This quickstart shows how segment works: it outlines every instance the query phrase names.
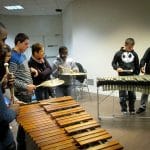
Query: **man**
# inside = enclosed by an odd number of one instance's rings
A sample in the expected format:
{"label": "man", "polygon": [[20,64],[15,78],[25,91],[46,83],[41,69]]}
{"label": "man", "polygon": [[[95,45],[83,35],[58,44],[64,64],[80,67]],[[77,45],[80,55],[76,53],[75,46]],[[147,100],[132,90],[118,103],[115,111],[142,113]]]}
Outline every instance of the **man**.
{"label": "man", "polygon": [[67,47],[63,46],[59,48],[59,55],[53,63],[52,70],[53,68],[53,74],[55,77],[59,77],[61,79],[65,81],[65,84],[60,86],[56,88],[56,96],[59,97],[63,96],[67,96],[71,95],[72,85],[71,87],[72,83],[72,78],[73,77],[64,75],[61,73],[69,72],[67,73],[72,72],[78,72],[78,69],[75,63],[72,58],[68,58],[68,51]]}
{"label": "man", "polygon": [[[150,75],[150,48],[148,48],[145,53],[143,57],[140,62],[140,68],[141,72],[147,74],[145,75]],[[148,101],[148,96],[150,95],[146,94],[143,93],[141,97],[141,104],[139,108],[136,112],[138,114],[143,113],[141,112],[145,112],[146,108],[146,104]]]}
{"label": "man", "polygon": [[[36,70],[32,68],[30,69],[28,66],[28,62],[24,53],[27,49],[29,46],[29,38],[26,34],[22,33],[18,33],[15,38],[15,42],[14,40],[15,46],[13,50],[12,49],[12,54],[10,62],[10,68],[9,66],[10,72],[12,72],[14,74],[15,78],[14,87],[15,85],[15,95],[19,100],[24,102],[26,103],[30,103],[32,99],[32,94],[36,87],[33,84],[32,78],[31,76],[31,72],[35,72],[36,74]],[[17,140],[18,143],[17,148],[19,150],[26,150],[25,135],[25,133],[22,127],[20,126],[18,127]]]}
{"label": "man", "polygon": [[[133,38],[127,38],[125,41],[125,47],[121,47],[121,48],[115,55],[112,62],[112,65],[115,71],[116,70],[118,73],[118,75],[123,76],[134,75],[138,75],[139,73],[139,61],[137,53],[135,52],[133,48],[135,44],[135,42]],[[119,91],[119,95],[120,101],[121,111],[125,114],[127,114],[127,105],[126,101],[129,101],[129,111],[131,115],[135,114],[135,107],[134,105],[136,98],[135,92],[129,91]]]}
{"label": "man", "polygon": [[13,135],[9,127],[9,123],[13,121],[16,117],[16,114],[14,110],[12,110],[13,106],[12,104],[10,108],[6,105],[3,95],[3,92],[6,90],[3,88],[8,87],[13,85],[13,78],[8,77],[7,73],[6,75],[6,70],[4,66],[4,63],[8,63],[10,58],[10,50],[9,46],[5,45],[5,41],[7,37],[7,31],[5,27],[1,22],[0,25],[0,150],[16,150],[16,146],[14,140]]}
{"label": "man", "polygon": [[[36,69],[37,73],[38,74],[32,74],[33,83],[36,85],[38,85],[45,81],[50,80],[50,76],[52,72],[52,69],[50,65],[46,59],[45,57],[44,59],[44,47],[43,45],[39,43],[34,43],[36,44],[33,44],[31,48],[32,48],[32,56],[29,61],[29,65],[30,69],[31,67],[35,69]],[[38,87],[37,89],[36,87],[35,93],[36,99],[39,100],[47,99],[49,98],[50,88],[48,87]]]}

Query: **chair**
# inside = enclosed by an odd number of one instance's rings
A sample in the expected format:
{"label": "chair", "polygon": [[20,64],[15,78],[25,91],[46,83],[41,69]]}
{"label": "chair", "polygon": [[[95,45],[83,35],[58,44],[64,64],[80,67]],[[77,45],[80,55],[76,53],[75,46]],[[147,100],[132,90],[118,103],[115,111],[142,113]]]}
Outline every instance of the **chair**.
{"label": "chair", "polygon": [[[76,79],[75,84],[76,91],[77,99],[83,99],[83,95],[85,87],[87,90],[87,92],[89,96],[89,97],[91,101],[91,96],[88,84],[87,75],[80,75],[82,76],[78,75],[80,76],[76,76],[75,81]],[[76,66],[78,67],[79,71],[79,72],[83,73],[87,73],[87,72],[80,63],[76,62]]]}

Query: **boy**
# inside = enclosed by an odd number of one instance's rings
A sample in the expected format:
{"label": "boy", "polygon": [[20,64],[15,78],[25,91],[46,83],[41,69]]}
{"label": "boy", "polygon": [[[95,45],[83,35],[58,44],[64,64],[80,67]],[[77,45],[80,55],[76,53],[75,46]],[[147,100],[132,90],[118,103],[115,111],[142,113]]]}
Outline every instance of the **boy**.
{"label": "boy", "polygon": [[[133,38],[127,38],[125,41],[125,47],[122,47],[115,55],[112,62],[112,65],[115,71],[116,70],[118,73],[118,75],[123,76],[134,75],[138,75],[139,73],[139,59],[137,54],[134,50],[133,48],[135,44],[135,42]],[[134,114],[135,114],[135,110],[134,105],[136,98],[135,92],[129,91],[119,91],[119,95],[120,101],[121,111],[125,114],[127,114],[127,104],[126,102],[128,99],[129,103],[129,111],[131,115]]]}
{"label": "boy", "polygon": [[[32,77],[34,85],[38,85],[47,80],[50,80],[50,76],[52,72],[51,66],[50,65],[46,59],[44,57],[44,49],[43,45],[39,43],[36,43],[32,45],[32,56],[29,61],[29,64],[28,62],[30,69],[31,67],[34,68],[37,72],[37,74],[32,74]],[[37,89],[36,87],[35,93],[36,99],[39,100],[48,99],[49,97],[50,88],[48,87],[38,87]]]}
{"label": "boy", "polygon": [[78,72],[78,69],[73,59],[69,58],[68,57],[68,51],[67,47],[63,46],[59,48],[59,55],[53,63],[53,74],[55,77],[59,77],[61,79],[65,81],[65,84],[57,87],[56,90],[56,95],[57,97],[64,96],[69,96],[71,95],[72,85],[72,80],[71,76],[69,76],[61,75],[62,72],[63,74],[63,69],[70,70],[77,72]]}

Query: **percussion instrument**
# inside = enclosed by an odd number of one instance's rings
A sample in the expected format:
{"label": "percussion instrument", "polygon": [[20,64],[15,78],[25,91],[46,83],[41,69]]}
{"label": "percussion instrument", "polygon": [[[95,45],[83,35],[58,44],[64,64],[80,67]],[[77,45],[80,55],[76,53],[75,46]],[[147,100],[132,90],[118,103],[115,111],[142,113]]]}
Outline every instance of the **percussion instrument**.
{"label": "percussion instrument", "polygon": [[47,100],[40,101],[39,103],[26,105],[20,107],[19,114],[17,118],[18,123],[22,126],[28,135],[32,138],[36,145],[37,149],[44,150],[75,150],[79,149],[96,150],[116,150],[123,149],[123,146],[119,142],[115,140],[111,140],[112,136],[105,129],[101,128],[99,123],[92,118],[92,116],[87,113],[79,104],[79,103],[74,100],[69,96],[65,96],[67,97],[54,98]]}
{"label": "percussion instrument", "polygon": [[60,75],[73,76],[79,76],[86,75],[86,73],[78,72],[72,72],[68,73],[63,73]]}
{"label": "percussion instrument", "polygon": [[119,90],[134,91],[141,92],[147,94],[149,94],[150,92],[150,75],[133,75],[131,76],[125,76],[109,77],[101,78],[97,78],[97,87],[100,87],[101,86],[104,91],[113,90]]}
{"label": "percussion instrument", "polygon": [[38,87],[42,86],[45,87],[54,87],[64,84],[64,80],[61,80],[57,78],[56,79],[48,80],[43,82],[39,85],[35,86]]}

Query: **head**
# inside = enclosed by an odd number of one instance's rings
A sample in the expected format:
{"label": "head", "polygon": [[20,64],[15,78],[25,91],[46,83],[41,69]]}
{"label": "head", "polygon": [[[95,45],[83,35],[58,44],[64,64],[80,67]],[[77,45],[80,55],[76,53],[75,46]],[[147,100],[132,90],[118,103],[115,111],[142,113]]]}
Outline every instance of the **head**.
{"label": "head", "polygon": [[60,58],[64,60],[65,61],[68,55],[68,51],[67,47],[63,46],[59,48],[59,54]]}
{"label": "head", "polygon": [[36,44],[33,44],[31,48],[32,48],[32,54],[35,58],[39,60],[42,59],[43,59],[45,53],[44,52],[44,46],[43,45],[39,43],[34,43]]}
{"label": "head", "polygon": [[24,33],[18,33],[15,38],[14,43],[15,43],[15,47],[18,51],[22,53],[25,52],[26,49],[29,48],[29,37]]}
{"label": "head", "polygon": [[1,46],[0,49],[0,71],[1,69],[0,74],[0,80],[1,80],[6,72],[6,70],[4,66],[4,63],[9,63],[9,61],[11,57],[11,48],[7,45],[5,44]]}
{"label": "head", "polygon": [[3,44],[4,44],[6,39],[7,39],[7,33],[8,35],[6,27],[0,22],[0,43]]}
{"label": "head", "polygon": [[125,41],[125,49],[128,51],[132,51],[135,44],[135,42],[133,38],[127,38]]}

